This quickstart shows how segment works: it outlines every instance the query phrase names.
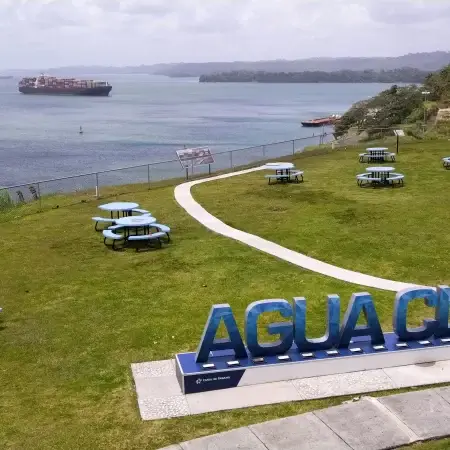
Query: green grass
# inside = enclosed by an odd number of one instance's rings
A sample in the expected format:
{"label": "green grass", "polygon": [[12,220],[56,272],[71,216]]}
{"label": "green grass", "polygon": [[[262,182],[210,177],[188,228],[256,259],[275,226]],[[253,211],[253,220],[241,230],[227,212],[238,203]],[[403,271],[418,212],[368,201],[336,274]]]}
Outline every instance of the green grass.
{"label": "green grass", "polygon": [[296,157],[293,161],[297,167],[305,171],[305,183],[296,185],[280,185],[268,186],[261,172],[197,186],[193,191],[196,198],[207,210],[232,226],[276,242],[286,247],[341,267],[400,281],[431,284],[450,283],[450,273],[447,254],[450,247],[450,235],[446,229],[449,216],[448,209],[450,202],[450,172],[442,168],[441,158],[450,154],[450,141],[432,141],[401,146],[397,161],[392,164],[397,171],[405,174],[405,187],[396,189],[362,189],[356,186],[355,174],[364,172],[367,165],[358,163],[358,154],[363,149],[352,149],[331,153],[324,157],[311,157],[307,154]]}
{"label": "green grass", "polygon": [[[351,293],[367,289],[313,274],[208,231],[182,211],[173,199],[173,186],[163,186],[151,190],[118,195],[122,188],[114,188],[103,193],[111,199],[134,200],[173,228],[173,244],[160,251],[137,253],[133,251],[112,252],[104,248],[101,235],[94,232],[91,217],[98,214],[97,206],[105,200],[80,204],[78,196],[46,198],[48,210],[39,214],[35,205],[17,208],[2,226],[2,257],[0,261],[0,306],[5,309],[0,317],[0,447],[11,449],[152,449],[249,424],[291,415],[338,404],[347,398],[292,403],[153,422],[140,421],[130,370],[130,363],[170,358],[179,351],[196,350],[211,304],[230,302],[242,332],[245,307],[251,302],[260,299],[306,296],[308,300],[308,330],[318,336],[324,331],[326,294],[341,294],[344,311]],[[267,218],[273,213],[272,231],[280,230],[276,240],[288,239],[300,231],[309,239],[300,247],[320,253],[323,247],[333,252],[347,251],[339,230],[346,236],[346,223],[354,223],[346,216],[328,224],[332,232],[325,233],[320,203],[334,196],[323,197],[316,192],[332,188],[325,183],[316,187],[313,182],[334,161],[342,167],[342,178],[351,206],[344,207],[342,187],[334,194],[342,206],[339,211],[355,207],[350,198],[368,198],[372,205],[389,196],[406,196],[416,189],[409,175],[406,189],[386,192],[359,191],[345,178],[361,168],[353,162],[354,154],[338,153],[328,155],[322,151],[323,156],[306,157],[298,165],[305,168],[308,181],[303,185],[281,188],[261,184],[261,175],[249,177],[255,192],[251,193],[250,184],[230,180],[211,186],[211,196],[205,185],[195,195],[222,216],[228,210],[233,224],[262,234],[267,233]],[[393,294],[371,289],[383,327],[390,329]],[[364,256],[370,270],[388,276],[389,264],[379,267],[379,254],[375,261]],[[423,316],[424,307],[416,306],[410,320],[415,326]],[[353,253],[342,258],[343,266],[355,265]],[[308,215],[317,212],[319,219],[302,220],[304,208],[308,208]],[[442,173],[436,160],[436,177],[444,180],[450,173]],[[438,190],[444,210],[445,194],[444,183]],[[445,153],[438,145],[429,152]],[[314,228],[320,234],[317,240],[312,239]],[[420,276],[417,271],[412,271],[407,278]],[[255,200],[254,206],[246,199],[247,194]],[[440,229],[444,234],[446,222],[442,222]],[[436,217],[425,215],[432,223]],[[311,200],[304,200],[306,191]],[[321,239],[333,241],[326,245]],[[214,195],[219,203],[214,207]],[[441,242],[445,250],[445,235]],[[315,255],[326,260],[327,255]]]}
{"label": "green grass", "polygon": [[426,443],[419,443],[411,446],[403,447],[398,450],[448,450],[450,447],[450,439],[443,439],[443,440],[424,442]]}

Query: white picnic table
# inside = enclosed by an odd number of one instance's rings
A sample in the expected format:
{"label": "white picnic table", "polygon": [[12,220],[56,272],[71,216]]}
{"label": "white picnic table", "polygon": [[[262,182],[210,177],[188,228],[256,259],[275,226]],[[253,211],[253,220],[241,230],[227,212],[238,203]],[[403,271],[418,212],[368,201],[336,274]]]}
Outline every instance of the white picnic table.
{"label": "white picnic table", "polygon": [[390,173],[395,171],[395,167],[368,167],[367,169],[366,167],[366,172],[370,173],[372,176],[372,178],[379,179],[382,183],[385,182],[388,177]]}
{"label": "white picnic table", "polygon": [[151,216],[143,216],[135,217],[132,216],[128,217],[124,217],[117,220],[116,221],[117,226],[125,227],[126,235],[129,236],[129,229],[134,230],[137,236],[139,229],[143,229],[145,233],[148,232],[151,225],[157,222],[157,219]]}
{"label": "white picnic table", "polygon": [[272,178],[282,182],[290,182],[292,181],[299,182],[299,176],[303,182],[303,172],[297,170],[292,163],[280,162],[275,163],[268,163],[263,166],[264,169],[269,170],[274,170],[276,175],[265,175],[269,180],[269,185]]}
{"label": "white picnic table", "polygon": [[112,202],[101,206],[100,204],[99,209],[111,212],[111,219],[116,212],[118,219],[121,212],[123,216],[132,216],[132,210],[138,208],[140,204],[129,202]]}
{"label": "white picnic table", "polygon": [[373,162],[378,161],[382,162],[389,158],[393,161],[395,161],[395,154],[390,152],[388,148],[384,147],[375,147],[371,148],[367,148],[366,151],[368,153],[363,153],[359,155],[360,162],[364,162],[366,158],[368,162]]}

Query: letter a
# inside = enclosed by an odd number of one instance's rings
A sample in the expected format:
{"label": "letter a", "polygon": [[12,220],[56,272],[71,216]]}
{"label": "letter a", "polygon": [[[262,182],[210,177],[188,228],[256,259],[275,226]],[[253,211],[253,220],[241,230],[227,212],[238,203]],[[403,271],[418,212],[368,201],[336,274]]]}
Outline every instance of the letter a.
{"label": "letter a", "polygon": [[[247,358],[248,356],[233,314],[229,304],[220,304],[212,307],[199,344],[196,355],[196,363],[202,363],[207,362],[210,351],[234,349],[236,358]],[[229,338],[215,340],[215,337],[222,319],[228,332]]]}
{"label": "letter a", "polygon": [[[377,345],[384,344],[385,340],[377,315],[371,295],[368,293],[360,293],[358,294],[353,294],[352,296],[345,315],[341,329],[339,347],[348,348],[352,337],[370,336],[371,338],[372,345]],[[367,326],[356,326],[362,311],[367,322]]]}

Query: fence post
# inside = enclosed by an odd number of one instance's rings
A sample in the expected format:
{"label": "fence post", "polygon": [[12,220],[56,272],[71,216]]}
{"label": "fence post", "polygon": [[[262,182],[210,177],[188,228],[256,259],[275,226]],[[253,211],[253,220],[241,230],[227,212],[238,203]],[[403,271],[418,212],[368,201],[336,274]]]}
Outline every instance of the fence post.
{"label": "fence post", "polygon": [[208,164],[209,171],[209,175],[211,175],[211,164]]}
{"label": "fence post", "polygon": [[150,190],[150,165],[149,163],[147,167],[148,171],[147,169],[148,181],[148,186]]}
{"label": "fence post", "polygon": [[293,140],[292,143],[292,155],[296,154],[295,153],[295,140]]}
{"label": "fence post", "polygon": [[267,157],[266,156],[266,151],[265,153],[266,147],[265,145],[262,146],[262,150],[263,158]]}
{"label": "fence post", "polygon": [[233,169],[233,151],[230,151],[230,168]]}
{"label": "fence post", "polygon": [[186,167],[186,182],[189,178],[189,169],[190,168]]}
{"label": "fence post", "polygon": [[40,184],[38,181],[37,186],[37,190],[39,202],[39,210],[42,211],[42,203],[40,189]]}
{"label": "fence post", "polygon": [[98,173],[96,173],[96,197],[98,200],[99,196],[99,188]]}

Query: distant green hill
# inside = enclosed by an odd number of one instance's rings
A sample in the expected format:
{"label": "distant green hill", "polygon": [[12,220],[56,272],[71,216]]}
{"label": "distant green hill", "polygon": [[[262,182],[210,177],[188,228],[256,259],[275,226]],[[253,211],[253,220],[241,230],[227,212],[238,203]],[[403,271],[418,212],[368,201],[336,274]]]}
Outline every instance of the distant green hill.
{"label": "distant green hill", "polygon": [[208,75],[202,75],[199,79],[200,83],[223,82],[241,82],[276,83],[405,83],[409,82],[414,83],[422,83],[430,73],[416,69],[407,67],[398,69],[386,71],[376,71],[372,70],[356,71],[344,70],[331,72],[317,71],[295,72],[261,72],[243,71],[225,72]]}
{"label": "distant green hill", "polygon": [[409,67],[428,72],[439,70],[450,63],[450,52],[438,51],[425,53],[415,53],[394,57],[349,57],[329,58],[323,57],[293,60],[246,61],[191,63],[182,63],[152,68],[153,73],[173,77],[189,75],[193,77],[215,73],[236,71],[269,72],[299,72],[314,71],[331,72],[348,70],[355,71],[363,71],[367,70],[382,71],[394,70],[404,67]]}
{"label": "distant green hill", "polygon": [[440,109],[450,107],[450,64],[439,71],[428,75],[421,86],[413,85],[405,87],[399,87],[395,85],[370,99],[355,103],[342,117],[341,121],[335,126],[335,137],[342,137],[351,129],[366,130],[370,138],[375,137],[380,129],[398,126],[404,128],[407,133],[420,137],[424,137],[424,129],[429,136],[450,134],[450,123],[436,122],[436,117]]}
{"label": "distant green hill", "polygon": [[73,76],[91,74],[148,74],[163,75],[171,77],[199,77],[203,74],[207,75],[218,72],[241,71],[286,72],[297,72],[316,71],[331,72],[347,70],[356,71],[372,70],[377,71],[386,71],[398,69],[404,67],[409,67],[428,72],[439,70],[450,63],[450,52],[436,51],[437,52],[414,53],[393,57],[340,57],[336,58],[322,57],[292,60],[240,61],[217,62],[181,63],[167,63],[147,65],[115,67],[109,66],[80,66],[49,68],[44,68],[37,70],[7,70],[4,74],[23,75],[43,72],[58,75],[68,75]]}

